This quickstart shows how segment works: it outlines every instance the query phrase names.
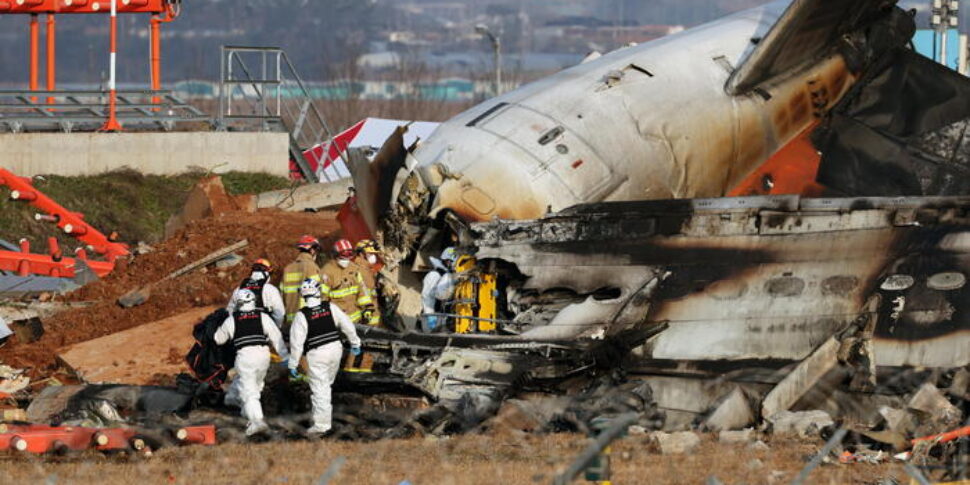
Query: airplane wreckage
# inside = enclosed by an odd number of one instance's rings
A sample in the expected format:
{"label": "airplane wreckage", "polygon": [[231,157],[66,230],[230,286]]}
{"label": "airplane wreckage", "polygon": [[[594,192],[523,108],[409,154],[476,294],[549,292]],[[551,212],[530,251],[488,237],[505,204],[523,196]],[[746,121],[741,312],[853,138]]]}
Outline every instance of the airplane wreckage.
{"label": "airplane wreckage", "polygon": [[[357,191],[344,208],[346,234],[379,238],[387,254],[380,285],[382,313],[395,330],[358,326],[365,353],[374,359],[372,372],[342,373],[337,384],[356,391],[406,390],[429,397],[437,404],[389,427],[449,432],[472,429],[494,414],[506,399],[522,395],[571,396],[559,411],[587,423],[594,415],[637,411],[646,428],[744,427],[788,409],[823,409],[835,416],[872,421],[881,405],[899,404],[922,383],[970,363],[970,182],[970,80],[909,50],[915,15],[886,0],[799,0],[775,2],[642,45],[620,49],[480,104],[442,124],[428,139],[404,148],[402,127],[386,142],[372,163],[352,149],[347,156]],[[431,257],[450,245],[458,248],[456,291],[434,332],[419,331],[421,275],[431,269]],[[348,409],[336,404],[336,421]]]}
{"label": "airplane wreckage", "polygon": [[489,414],[512,392],[546,389],[620,369],[649,384],[670,429],[698,423],[740,390],[762,418],[787,409],[824,409],[835,415],[871,420],[879,407],[859,403],[896,403],[932,370],[950,370],[970,364],[970,319],[966,281],[970,261],[970,143],[970,80],[911,51],[915,15],[886,0],[774,2],[676,35],[612,52],[478,105],[441,125],[428,139],[404,148],[400,128],[371,163],[352,151],[349,155],[357,194],[347,205],[391,255],[384,273],[384,310],[401,316],[401,328],[418,326],[420,277],[444,246],[459,247],[459,289],[443,315],[450,317],[450,333],[422,334],[363,330],[365,347],[383,353],[376,366],[465,415]]}

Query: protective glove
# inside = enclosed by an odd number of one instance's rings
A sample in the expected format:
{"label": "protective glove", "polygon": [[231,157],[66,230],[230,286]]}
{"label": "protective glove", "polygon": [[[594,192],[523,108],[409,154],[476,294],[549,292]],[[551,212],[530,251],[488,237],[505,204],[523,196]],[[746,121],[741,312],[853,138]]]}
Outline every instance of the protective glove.
{"label": "protective glove", "polygon": [[363,323],[369,323],[373,315],[373,310],[369,309],[367,309],[362,312],[362,319]]}
{"label": "protective glove", "polygon": [[292,379],[297,379],[301,376],[300,375],[297,368],[293,368],[289,369],[289,374]]}
{"label": "protective glove", "polygon": [[361,354],[361,348],[358,346],[352,346],[350,350],[351,354],[355,356],[357,356]]}
{"label": "protective glove", "polygon": [[437,316],[431,315],[426,317],[427,326],[429,330],[433,330],[436,328],[437,324]]}

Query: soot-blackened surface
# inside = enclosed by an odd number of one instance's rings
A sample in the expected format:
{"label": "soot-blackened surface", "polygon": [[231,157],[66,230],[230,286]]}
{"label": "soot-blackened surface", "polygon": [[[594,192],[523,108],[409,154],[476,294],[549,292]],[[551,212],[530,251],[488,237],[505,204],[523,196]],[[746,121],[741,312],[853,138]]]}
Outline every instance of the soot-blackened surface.
{"label": "soot-blackened surface", "polygon": [[[924,250],[924,252],[914,252],[902,255],[885,270],[877,282],[877,285],[892,275],[909,275],[914,281],[911,287],[899,290],[875,289],[882,296],[878,311],[877,337],[898,340],[923,340],[970,329],[970,289],[967,285],[949,290],[935,289],[928,286],[928,281],[933,275],[944,273],[970,274],[970,255],[933,250]],[[922,246],[923,240],[916,245]]]}

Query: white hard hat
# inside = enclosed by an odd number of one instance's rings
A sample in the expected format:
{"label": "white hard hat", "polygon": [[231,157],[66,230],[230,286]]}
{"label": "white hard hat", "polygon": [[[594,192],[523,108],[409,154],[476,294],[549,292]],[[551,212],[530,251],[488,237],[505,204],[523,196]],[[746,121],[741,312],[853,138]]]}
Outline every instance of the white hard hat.
{"label": "white hard hat", "polygon": [[305,298],[320,297],[321,295],[321,290],[320,283],[313,279],[308,278],[303,281],[301,285],[300,292],[301,296]]}

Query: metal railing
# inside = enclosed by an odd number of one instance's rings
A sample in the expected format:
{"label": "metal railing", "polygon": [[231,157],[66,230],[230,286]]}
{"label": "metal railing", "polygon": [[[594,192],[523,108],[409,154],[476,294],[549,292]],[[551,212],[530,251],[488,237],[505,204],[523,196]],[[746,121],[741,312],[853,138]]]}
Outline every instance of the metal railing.
{"label": "metal railing", "polygon": [[[92,131],[101,128],[108,116],[108,93],[96,90],[58,90],[54,91],[0,90],[0,129],[16,133],[28,131]],[[177,122],[201,121],[211,124],[212,120],[199,110],[176,97],[169,91],[134,90],[117,92],[117,117],[125,128],[159,129],[172,130]]]}
{"label": "metal railing", "polygon": [[[303,156],[303,151],[332,138],[333,134],[323,116],[314,103],[310,92],[283,49],[272,47],[246,46],[222,46],[221,51],[218,118],[221,126],[255,123],[258,129],[269,131],[284,130],[290,134],[290,154],[305,178],[310,181],[318,181],[317,176]],[[284,92],[298,94],[295,96],[283,96]]]}

